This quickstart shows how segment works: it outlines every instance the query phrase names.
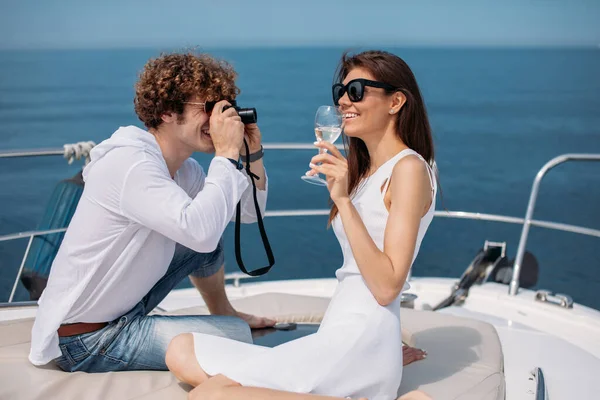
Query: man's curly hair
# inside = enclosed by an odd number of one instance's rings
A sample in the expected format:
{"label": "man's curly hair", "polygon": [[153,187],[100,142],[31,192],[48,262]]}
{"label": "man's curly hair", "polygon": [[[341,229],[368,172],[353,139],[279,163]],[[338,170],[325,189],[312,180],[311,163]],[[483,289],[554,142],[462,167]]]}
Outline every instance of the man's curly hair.
{"label": "man's curly hair", "polygon": [[135,87],[135,95],[134,102],[136,114],[146,127],[150,129],[158,127],[163,122],[161,116],[167,113],[175,113],[182,119],[185,102],[196,96],[205,101],[234,100],[240,91],[234,83],[237,75],[232,66],[224,61],[218,60],[206,54],[196,54],[189,52],[183,53],[164,54],[155,59],[149,60],[141,73]]}

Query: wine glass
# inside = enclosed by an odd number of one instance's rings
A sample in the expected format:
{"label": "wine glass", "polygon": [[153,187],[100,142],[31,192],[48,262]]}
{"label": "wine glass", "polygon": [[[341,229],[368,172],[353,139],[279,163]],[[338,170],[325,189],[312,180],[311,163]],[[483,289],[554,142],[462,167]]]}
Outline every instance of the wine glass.
{"label": "wine glass", "polygon": [[[315,121],[315,133],[317,141],[326,141],[333,144],[341,134],[342,130],[342,116],[337,107],[331,106],[320,106],[316,112]],[[327,182],[318,175],[309,176],[305,175],[300,178],[309,183],[322,186],[326,186]],[[319,154],[328,151],[325,149],[319,149]]]}

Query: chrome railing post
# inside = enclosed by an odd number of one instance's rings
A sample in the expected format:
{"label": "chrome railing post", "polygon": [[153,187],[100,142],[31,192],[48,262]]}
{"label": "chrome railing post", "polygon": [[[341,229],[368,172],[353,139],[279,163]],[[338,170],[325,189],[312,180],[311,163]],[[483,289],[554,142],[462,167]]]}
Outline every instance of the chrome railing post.
{"label": "chrome railing post", "polygon": [[513,270],[513,275],[509,287],[509,295],[517,295],[519,284],[520,271],[525,251],[525,248],[533,214],[541,180],[549,168],[546,168],[547,164],[537,173],[531,191],[526,213],[520,238]]}
{"label": "chrome railing post", "polygon": [[532,374],[536,384],[535,400],[547,400],[548,398],[547,387],[546,387],[544,375],[541,368],[537,367],[532,371]]}
{"label": "chrome railing post", "polygon": [[520,271],[526,249],[526,245],[529,231],[533,219],[533,215],[541,181],[548,171],[558,165],[567,161],[573,160],[584,161],[600,161],[600,154],[566,154],[556,157],[545,164],[538,172],[534,180],[524,221],[514,265],[512,278],[509,287],[509,295],[516,295],[518,291],[519,285]]}
{"label": "chrome railing post", "polygon": [[20,266],[19,271],[16,277],[11,293],[9,297],[8,303],[11,303],[13,299],[18,285],[19,279],[24,268],[25,263],[33,241],[35,235],[31,235],[29,239],[27,247]]}

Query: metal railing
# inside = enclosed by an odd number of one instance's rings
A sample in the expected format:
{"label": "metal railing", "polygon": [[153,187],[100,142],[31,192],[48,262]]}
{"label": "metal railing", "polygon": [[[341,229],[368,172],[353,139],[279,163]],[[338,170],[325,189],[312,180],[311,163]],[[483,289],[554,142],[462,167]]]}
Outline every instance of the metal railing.
{"label": "metal railing", "polygon": [[[0,153],[0,158],[36,157],[43,156],[61,156],[66,157],[65,152],[69,152],[64,148],[48,148],[46,149],[36,149],[14,150],[8,150]],[[315,150],[315,146],[313,144],[297,143],[265,143],[262,147],[266,150]],[[339,149],[343,149],[343,145],[339,144],[335,146]]]}
{"label": "metal railing", "polygon": [[[551,168],[568,161],[600,161],[600,154],[565,154],[552,159],[542,167],[536,175],[532,188],[525,218],[514,217],[502,215],[459,211],[434,211],[435,217],[476,220],[507,223],[523,225],[512,277],[509,287],[509,295],[517,295],[519,286],[519,278],[530,226],[535,226],[555,230],[576,233],[600,238],[600,230],[568,224],[533,219],[533,215],[541,181]],[[65,227],[58,229],[22,232],[5,235],[0,235],[0,242],[19,239],[30,238],[13,286],[8,303],[12,303],[16,289],[34,238],[40,236],[67,231]],[[0,153],[0,158],[50,156],[65,156],[65,149],[37,149],[39,150],[11,151]],[[266,211],[265,217],[318,216],[325,216],[330,214],[328,209],[303,209],[298,210],[284,210]],[[310,144],[286,143],[263,144],[264,149],[283,150],[314,150],[314,146]],[[234,273],[225,277],[229,280],[234,280],[234,286],[239,286],[240,280],[245,278],[242,274]],[[337,148],[343,148],[339,144]]]}
{"label": "metal railing", "polygon": [[530,226],[532,225],[533,215],[540,187],[541,181],[550,169],[569,161],[600,161],[600,154],[565,154],[554,158],[545,164],[537,173],[533,183],[528,204],[525,218],[513,269],[513,273],[509,288],[509,295],[516,295],[518,291],[519,285],[520,272],[524,256]]}
{"label": "metal railing", "polygon": [[531,373],[533,378],[535,382],[535,400],[548,400],[548,394],[546,386],[545,381],[544,375],[540,367],[536,367]]}
{"label": "metal railing", "polygon": [[8,302],[11,303],[15,295],[18,284],[18,282],[24,268],[33,240],[37,236],[41,236],[49,234],[58,233],[66,231],[66,228],[61,228],[57,229],[39,231],[23,232],[2,237],[0,237],[0,241],[5,241],[18,239],[26,237],[29,237],[28,245],[27,246],[18,272],[11,291]]}

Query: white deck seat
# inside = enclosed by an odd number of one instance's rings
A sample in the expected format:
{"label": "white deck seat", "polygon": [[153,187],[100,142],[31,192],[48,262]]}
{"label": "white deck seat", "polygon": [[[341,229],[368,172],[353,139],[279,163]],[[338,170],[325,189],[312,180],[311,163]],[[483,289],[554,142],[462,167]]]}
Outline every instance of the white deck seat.
{"label": "white deck seat", "polygon": [[[399,395],[415,389],[424,390],[435,399],[478,400],[504,400],[504,381],[502,355],[499,339],[493,327],[485,323],[433,312],[402,309],[402,334],[404,342],[428,350],[428,358],[405,367]],[[65,373],[52,364],[42,368],[32,366],[27,359],[29,349],[32,318],[0,323],[0,399],[25,399],[38,400],[54,398],[99,400],[103,399],[184,400],[190,387],[180,383],[168,372],[124,372],[95,374],[79,373]],[[244,312],[273,317],[279,321],[312,322],[320,321],[329,301],[328,299],[296,295],[269,293],[250,297],[232,302],[237,309]],[[206,308],[196,307],[168,314],[206,314]]]}

